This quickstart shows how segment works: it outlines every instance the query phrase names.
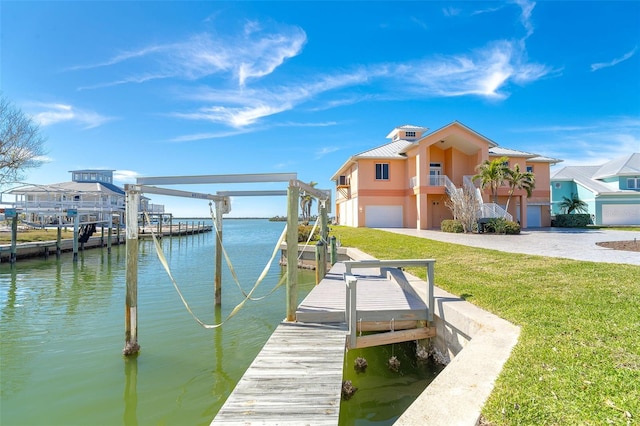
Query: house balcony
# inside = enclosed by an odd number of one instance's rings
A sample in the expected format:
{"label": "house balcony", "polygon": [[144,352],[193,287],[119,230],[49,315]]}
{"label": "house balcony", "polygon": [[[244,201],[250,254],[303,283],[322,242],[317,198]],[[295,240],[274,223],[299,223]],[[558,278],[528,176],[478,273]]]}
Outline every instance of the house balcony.
{"label": "house balcony", "polygon": [[[450,182],[449,178],[445,175],[436,175],[438,176],[430,175],[426,180],[426,193],[433,194],[443,194],[446,192],[446,188]],[[418,183],[417,176],[414,176],[409,179],[409,187],[413,189],[414,195],[420,194],[421,189]]]}

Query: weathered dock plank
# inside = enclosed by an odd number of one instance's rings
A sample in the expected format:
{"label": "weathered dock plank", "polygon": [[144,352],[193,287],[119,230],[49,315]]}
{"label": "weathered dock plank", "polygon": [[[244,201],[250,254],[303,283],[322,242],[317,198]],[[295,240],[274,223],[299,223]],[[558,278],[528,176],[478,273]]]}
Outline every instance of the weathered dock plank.
{"label": "weathered dock plank", "polygon": [[[357,273],[357,305],[358,317],[367,322],[381,322],[418,320],[426,320],[427,312],[426,304],[417,294],[403,289],[396,280],[388,277],[387,268],[358,268]],[[345,322],[346,288],[343,276],[345,269],[343,264],[337,263],[326,276],[306,297],[299,306],[296,313],[297,321],[304,322]]]}
{"label": "weathered dock plank", "polygon": [[338,425],[346,331],[344,324],[308,324],[283,322],[276,329],[258,356],[250,366],[210,425]]}

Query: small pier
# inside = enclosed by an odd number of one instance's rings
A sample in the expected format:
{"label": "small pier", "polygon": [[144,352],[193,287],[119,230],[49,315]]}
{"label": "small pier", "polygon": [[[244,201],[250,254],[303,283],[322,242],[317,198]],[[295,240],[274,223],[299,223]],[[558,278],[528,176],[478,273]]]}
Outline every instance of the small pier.
{"label": "small pier", "polygon": [[[296,322],[282,322],[248,369],[211,424],[216,425],[300,425],[338,425],[344,355],[346,349],[388,344],[404,341],[425,339],[435,336],[435,328],[428,323],[433,320],[433,260],[397,260],[389,261],[367,260],[336,263],[322,280],[305,298],[296,311]],[[423,266],[427,267],[426,299],[421,298],[406,279],[400,266]]]}

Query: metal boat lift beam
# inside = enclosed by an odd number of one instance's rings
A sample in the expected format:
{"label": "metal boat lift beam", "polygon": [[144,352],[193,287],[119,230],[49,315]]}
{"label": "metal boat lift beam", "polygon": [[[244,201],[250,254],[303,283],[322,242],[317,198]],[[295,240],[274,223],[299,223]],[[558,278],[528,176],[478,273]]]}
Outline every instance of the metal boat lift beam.
{"label": "metal boat lift beam", "polygon": [[297,180],[297,173],[269,173],[265,174],[240,174],[218,175],[182,176],[140,177],[136,179],[137,183],[143,185],[171,185],[194,184],[208,184],[231,183],[254,183],[277,182],[288,182],[293,180]]}
{"label": "metal boat lift beam", "polygon": [[223,207],[223,213],[230,213],[230,200],[228,196],[220,195],[207,194],[188,191],[184,191],[145,185],[130,185],[125,185],[125,191],[132,191],[140,193],[151,194],[174,196],[186,198],[205,199],[213,201],[217,204],[221,202]]}

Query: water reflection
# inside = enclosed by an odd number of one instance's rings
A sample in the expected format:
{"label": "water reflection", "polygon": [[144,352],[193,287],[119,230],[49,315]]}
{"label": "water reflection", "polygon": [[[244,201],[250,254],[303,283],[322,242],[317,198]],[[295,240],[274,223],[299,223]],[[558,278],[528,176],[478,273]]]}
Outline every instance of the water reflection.
{"label": "water reflection", "polygon": [[137,391],[138,367],[138,356],[136,355],[124,357],[124,371],[125,375],[124,400],[124,411],[123,422],[125,426],[138,426],[137,411],[138,398]]}

